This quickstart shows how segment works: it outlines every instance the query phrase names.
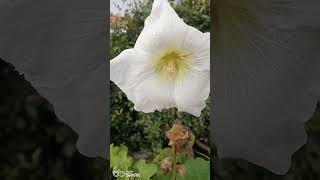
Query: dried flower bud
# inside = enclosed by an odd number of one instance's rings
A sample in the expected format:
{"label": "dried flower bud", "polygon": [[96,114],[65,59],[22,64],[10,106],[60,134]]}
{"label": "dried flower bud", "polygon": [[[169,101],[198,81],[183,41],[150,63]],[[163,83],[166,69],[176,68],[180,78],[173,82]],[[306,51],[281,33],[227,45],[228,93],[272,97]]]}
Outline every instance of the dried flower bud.
{"label": "dried flower bud", "polygon": [[193,153],[192,148],[194,139],[194,135],[190,132],[188,128],[182,125],[181,121],[176,121],[175,123],[170,130],[166,132],[166,135],[169,140],[169,144],[168,145],[172,147],[175,147],[177,153],[178,152],[179,153],[183,151],[186,152],[190,156],[188,157],[193,157]]}
{"label": "dried flower bud", "polygon": [[177,172],[180,176],[184,176],[186,173],[186,169],[184,164],[181,164],[177,166]]}
{"label": "dried flower bud", "polygon": [[166,157],[163,161],[162,159],[161,166],[162,171],[163,169],[163,174],[166,175],[172,170],[172,158],[170,157]]}

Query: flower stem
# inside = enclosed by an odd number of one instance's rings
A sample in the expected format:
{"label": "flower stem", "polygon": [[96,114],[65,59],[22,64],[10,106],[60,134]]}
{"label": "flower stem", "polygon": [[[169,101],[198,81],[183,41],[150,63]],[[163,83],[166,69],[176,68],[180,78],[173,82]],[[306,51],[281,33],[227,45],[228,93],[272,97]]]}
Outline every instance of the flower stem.
{"label": "flower stem", "polygon": [[176,171],[177,171],[176,167],[177,169],[176,164],[176,149],[175,145],[171,148],[173,148],[173,152],[172,157],[173,155],[172,162],[172,171],[173,173],[172,180],[176,180]]}
{"label": "flower stem", "polygon": [[173,108],[171,112],[172,114],[172,118],[173,116],[174,121],[178,118],[177,113],[177,112],[176,108]]}

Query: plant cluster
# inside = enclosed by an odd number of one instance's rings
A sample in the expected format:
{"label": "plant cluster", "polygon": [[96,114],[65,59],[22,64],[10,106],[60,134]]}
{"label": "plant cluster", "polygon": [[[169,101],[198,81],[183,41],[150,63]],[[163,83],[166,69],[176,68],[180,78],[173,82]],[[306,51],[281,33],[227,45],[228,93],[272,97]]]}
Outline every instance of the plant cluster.
{"label": "plant cluster", "polygon": [[[145,180],[183,180],[210,179],[210,162],[198,157],[194,158],[192,147],[194,143],[195,137],[191,131],[186,127],[182,125],[180,121],[177,121],[172,127],[171,129],[166,132],[167,139],[169,140],[169,146],[172,148],[164,148],[151,160],[142,159],[135,161],[128,154],[128,149],[125,145],[115,146],[112,144],[110,148],[110,166],[112,173],[110,174],[118,180],[140,179]],[[134,175],[139,174],[138,177]]]}

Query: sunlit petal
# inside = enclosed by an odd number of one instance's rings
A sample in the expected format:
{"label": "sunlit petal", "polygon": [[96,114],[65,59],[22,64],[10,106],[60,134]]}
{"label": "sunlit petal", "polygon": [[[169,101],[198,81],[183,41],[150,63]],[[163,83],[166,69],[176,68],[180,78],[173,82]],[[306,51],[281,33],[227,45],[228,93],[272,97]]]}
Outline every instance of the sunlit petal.
{"label": "sunlit petal", "polygon": [[185,79],[180,81],[175,84],[175,88],[174,95],[179,111],[183,111],[187,112],[196,116],[200,116],[201,115],[201,111],[206,105],[205,101],[208,97],[210,92],[210,73],[205,71],[203,72],[194,72],[189,74]]}

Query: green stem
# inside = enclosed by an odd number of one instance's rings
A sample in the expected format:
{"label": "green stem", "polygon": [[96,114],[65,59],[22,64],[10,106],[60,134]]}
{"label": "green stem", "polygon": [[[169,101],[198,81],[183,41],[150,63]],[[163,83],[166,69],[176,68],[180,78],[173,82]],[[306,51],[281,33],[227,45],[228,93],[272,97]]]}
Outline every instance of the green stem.
{"label": "green stem", "polygon": [[176,108],[173,108],[171,112],[172,114],[173,119],[174,121],[178,118],[177,113],[177,112]]}
{"label": "green stem", "polygon": [[176,149],[175,145],[171,148],[173,148],[173,153],[172,157],[173,155],[172,162],[172,169],[173,173],[172,180],[176,180],[176,170],[177,172],[176,165]]}

